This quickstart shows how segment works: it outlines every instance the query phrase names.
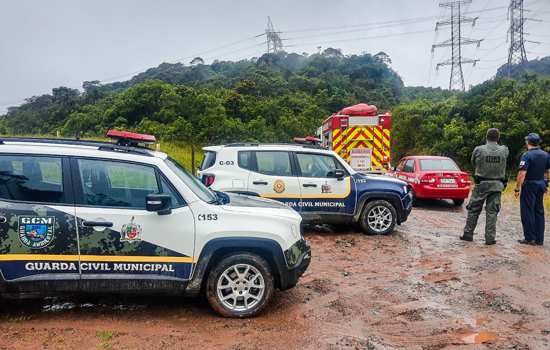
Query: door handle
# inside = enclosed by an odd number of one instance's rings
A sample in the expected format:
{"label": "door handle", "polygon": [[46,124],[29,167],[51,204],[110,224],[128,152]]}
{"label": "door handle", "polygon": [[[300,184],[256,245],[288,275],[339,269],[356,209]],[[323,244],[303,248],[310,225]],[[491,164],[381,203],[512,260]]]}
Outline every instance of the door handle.
{"label": "door handle", "polygon": [[307,184],[303,184],[303,187],[317,187],[317,184],[309,183],[305,183]]}
{"label": "door handle", "polygon": [[253,181],[252,183],[255,185],[268,185],[268,182],[266,181]]}
{"label": "door handle", "polygon": [[112,222],[102,221],[85,221],[81,224],[86,227],[106,227],[108,228],[113,227],[113,223]]}

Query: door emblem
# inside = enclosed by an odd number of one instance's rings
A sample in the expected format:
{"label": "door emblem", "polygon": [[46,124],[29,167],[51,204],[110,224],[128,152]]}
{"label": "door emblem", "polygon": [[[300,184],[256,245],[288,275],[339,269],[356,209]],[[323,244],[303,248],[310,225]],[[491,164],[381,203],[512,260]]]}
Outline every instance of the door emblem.
{"label": "door emblem", "polygon": [[19,218],[19,237],[22,244],[33,249],[40,249],[49,245],[54,237],[55,217],[43,217],[21,216]]}
{"label": "door emblem", "polygon": [[141,236],[142,230],[140,225],[134,223],[134,217],[132,217],[131,222],[128,224],[123,225],[121,231],[121,236],[120,241],[123,242],[132,242],[141,241]]}
{"label": "door emblem", "polygon": [[285,191],[285,183],[281,180],[277,180],[274,182],[273,189],[276,193],[281,193]]}
{"label": "door emblem", "polygon": [[322,193],[332,193],[332,189],[330,184],[326,183],[322,185]]}

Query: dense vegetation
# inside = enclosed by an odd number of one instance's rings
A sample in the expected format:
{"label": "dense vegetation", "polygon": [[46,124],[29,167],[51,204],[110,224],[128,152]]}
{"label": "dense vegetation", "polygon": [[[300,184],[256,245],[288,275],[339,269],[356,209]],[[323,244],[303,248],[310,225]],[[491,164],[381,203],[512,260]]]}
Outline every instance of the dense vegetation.
{"label": "dense vegetation", "polygon": [[394,114],[393,158],[418,153],[450,155],[466,166],[472,148],[484,140],[485,129],[494,125],[503,131],[503,142],[509,145],[512,153],[511,162],[515,162],[523,148],[523,136],[535,130],[550,141],[550,78],[542,76],[550,73],[550,58],[525,65],[512,67],[514,80],[498,77],[475,87],[465,94],[436,88],[404,87],[401,79],[390,67],[391,61],[385,53],[345,56],[338,50],[329,48],[322,53],[309,56],[294,54],[268,54],[259,58],[234,62],[216,62],[206,66],[199,57],[189,65],[164,63],[139,74],[127,81],[103,85],[96,81],[84,82],[82,92],[64,87],[54,88],[50,94],[29,98],[25,104],[10,109],[6,115],[0,117],[0,134],[61,134],[67,136],[87,137],[101,135],[109,128],[123,128],[154,134],[167,141],[196,146],[237,141],[289,141],[293,136],[312,134],[324,118],[345,106],[360,102],[378,105],[381,110],[392,109]]}
{"label": "dense vegetation", "polygon": [[491,80],[474,87],[468,92],[445,99],[437,100],[421,99],[398,106],[393,109],[395,124],[393,132],[394,142],[394,155],[399,156],[406,154],[434,154],[451,156],[467,167],[472,149],[477,145],[484,142],[486,130],[490,127],[498,127],[502,133],[502,142],[510,148],[510,165],[516,164],[522,152],[525,151],[524,138],[529,132],[539,132],[543,139],[550,140],[550,78],[531,77],[526,80],[518,81],[506,79]]}
{"label": "dense vegetation", "polygon": [[399,76],[387,66],[383,54],[377,55],[343,56],[339,50],[327,49],[323,53],[310,56],[291,54],[265,55],[256,60],[246,60],[238,62],[216,62],[211,65],[198,64],[191,66],[165,63],[136,76],[127,82],[101,85],[96,82],[84,82],[82,92],[62,87],[53,89],[52,94],[31,98],[22,106],[10,109],[0,126],[7,133],[60,133],[70,136],[82,136],[100,134],[110,127],[133,129],[154,134],[166,139],[198,144],[238,141],[288,141],[294,136],[312,133],[329,114],[357,101],[366,101],[387,109],[398,102],[403,85]]}

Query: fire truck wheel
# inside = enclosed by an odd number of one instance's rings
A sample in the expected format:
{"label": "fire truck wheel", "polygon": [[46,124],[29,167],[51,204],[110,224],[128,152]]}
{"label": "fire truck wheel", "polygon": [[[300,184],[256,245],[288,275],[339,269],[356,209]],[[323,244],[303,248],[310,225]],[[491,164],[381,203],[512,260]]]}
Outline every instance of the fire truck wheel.
{"label": "fire truck wheel", "polygon": [[206,295],[209,302],[212,307],[216,312],[225,317],[239,318],[250,317],[256,315],[262,311],[268,303],[272,296],[274,291],[274,279],[269,264],[261,257],[251,253],[244,252],[227,256],[223,259],[210,271],[207,282],[206,289]]}
{"label": "fire truck wheel", "polygon": [[395,209],[392,204],[385,200],[373,200],[375,201],[368,202],[363,211],[360,220],[361,227],[364,233],[368,235],[386,235],[392,233],[396,224],[396,220],[397,214]]}

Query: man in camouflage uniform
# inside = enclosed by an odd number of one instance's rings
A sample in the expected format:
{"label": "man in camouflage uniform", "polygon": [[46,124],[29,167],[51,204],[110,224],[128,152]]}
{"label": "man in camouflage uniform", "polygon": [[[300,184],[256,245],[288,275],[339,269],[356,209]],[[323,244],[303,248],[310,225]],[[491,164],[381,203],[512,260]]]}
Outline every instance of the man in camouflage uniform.
{"label": "man in camouflage uniform", "polygon": [[506,164],[509,151],[506,146],[498,144],[500,134],[498,129],[492,128],[487,130],[486,139],[486,144],[476,147],[473,152],[471,159],[472,165],[475,170],[474,176],[475,186],[473,190],[467,207],[468,215],[463,235],[459,239],[466,241],[473,241],[474,231],[477,225],[477,221],[485,203],[486,216],[485,241],[486,245],[492,245],[496,243],[496,225],[498,212],[500,211],[501,198],[501,194],[506,185]]}

